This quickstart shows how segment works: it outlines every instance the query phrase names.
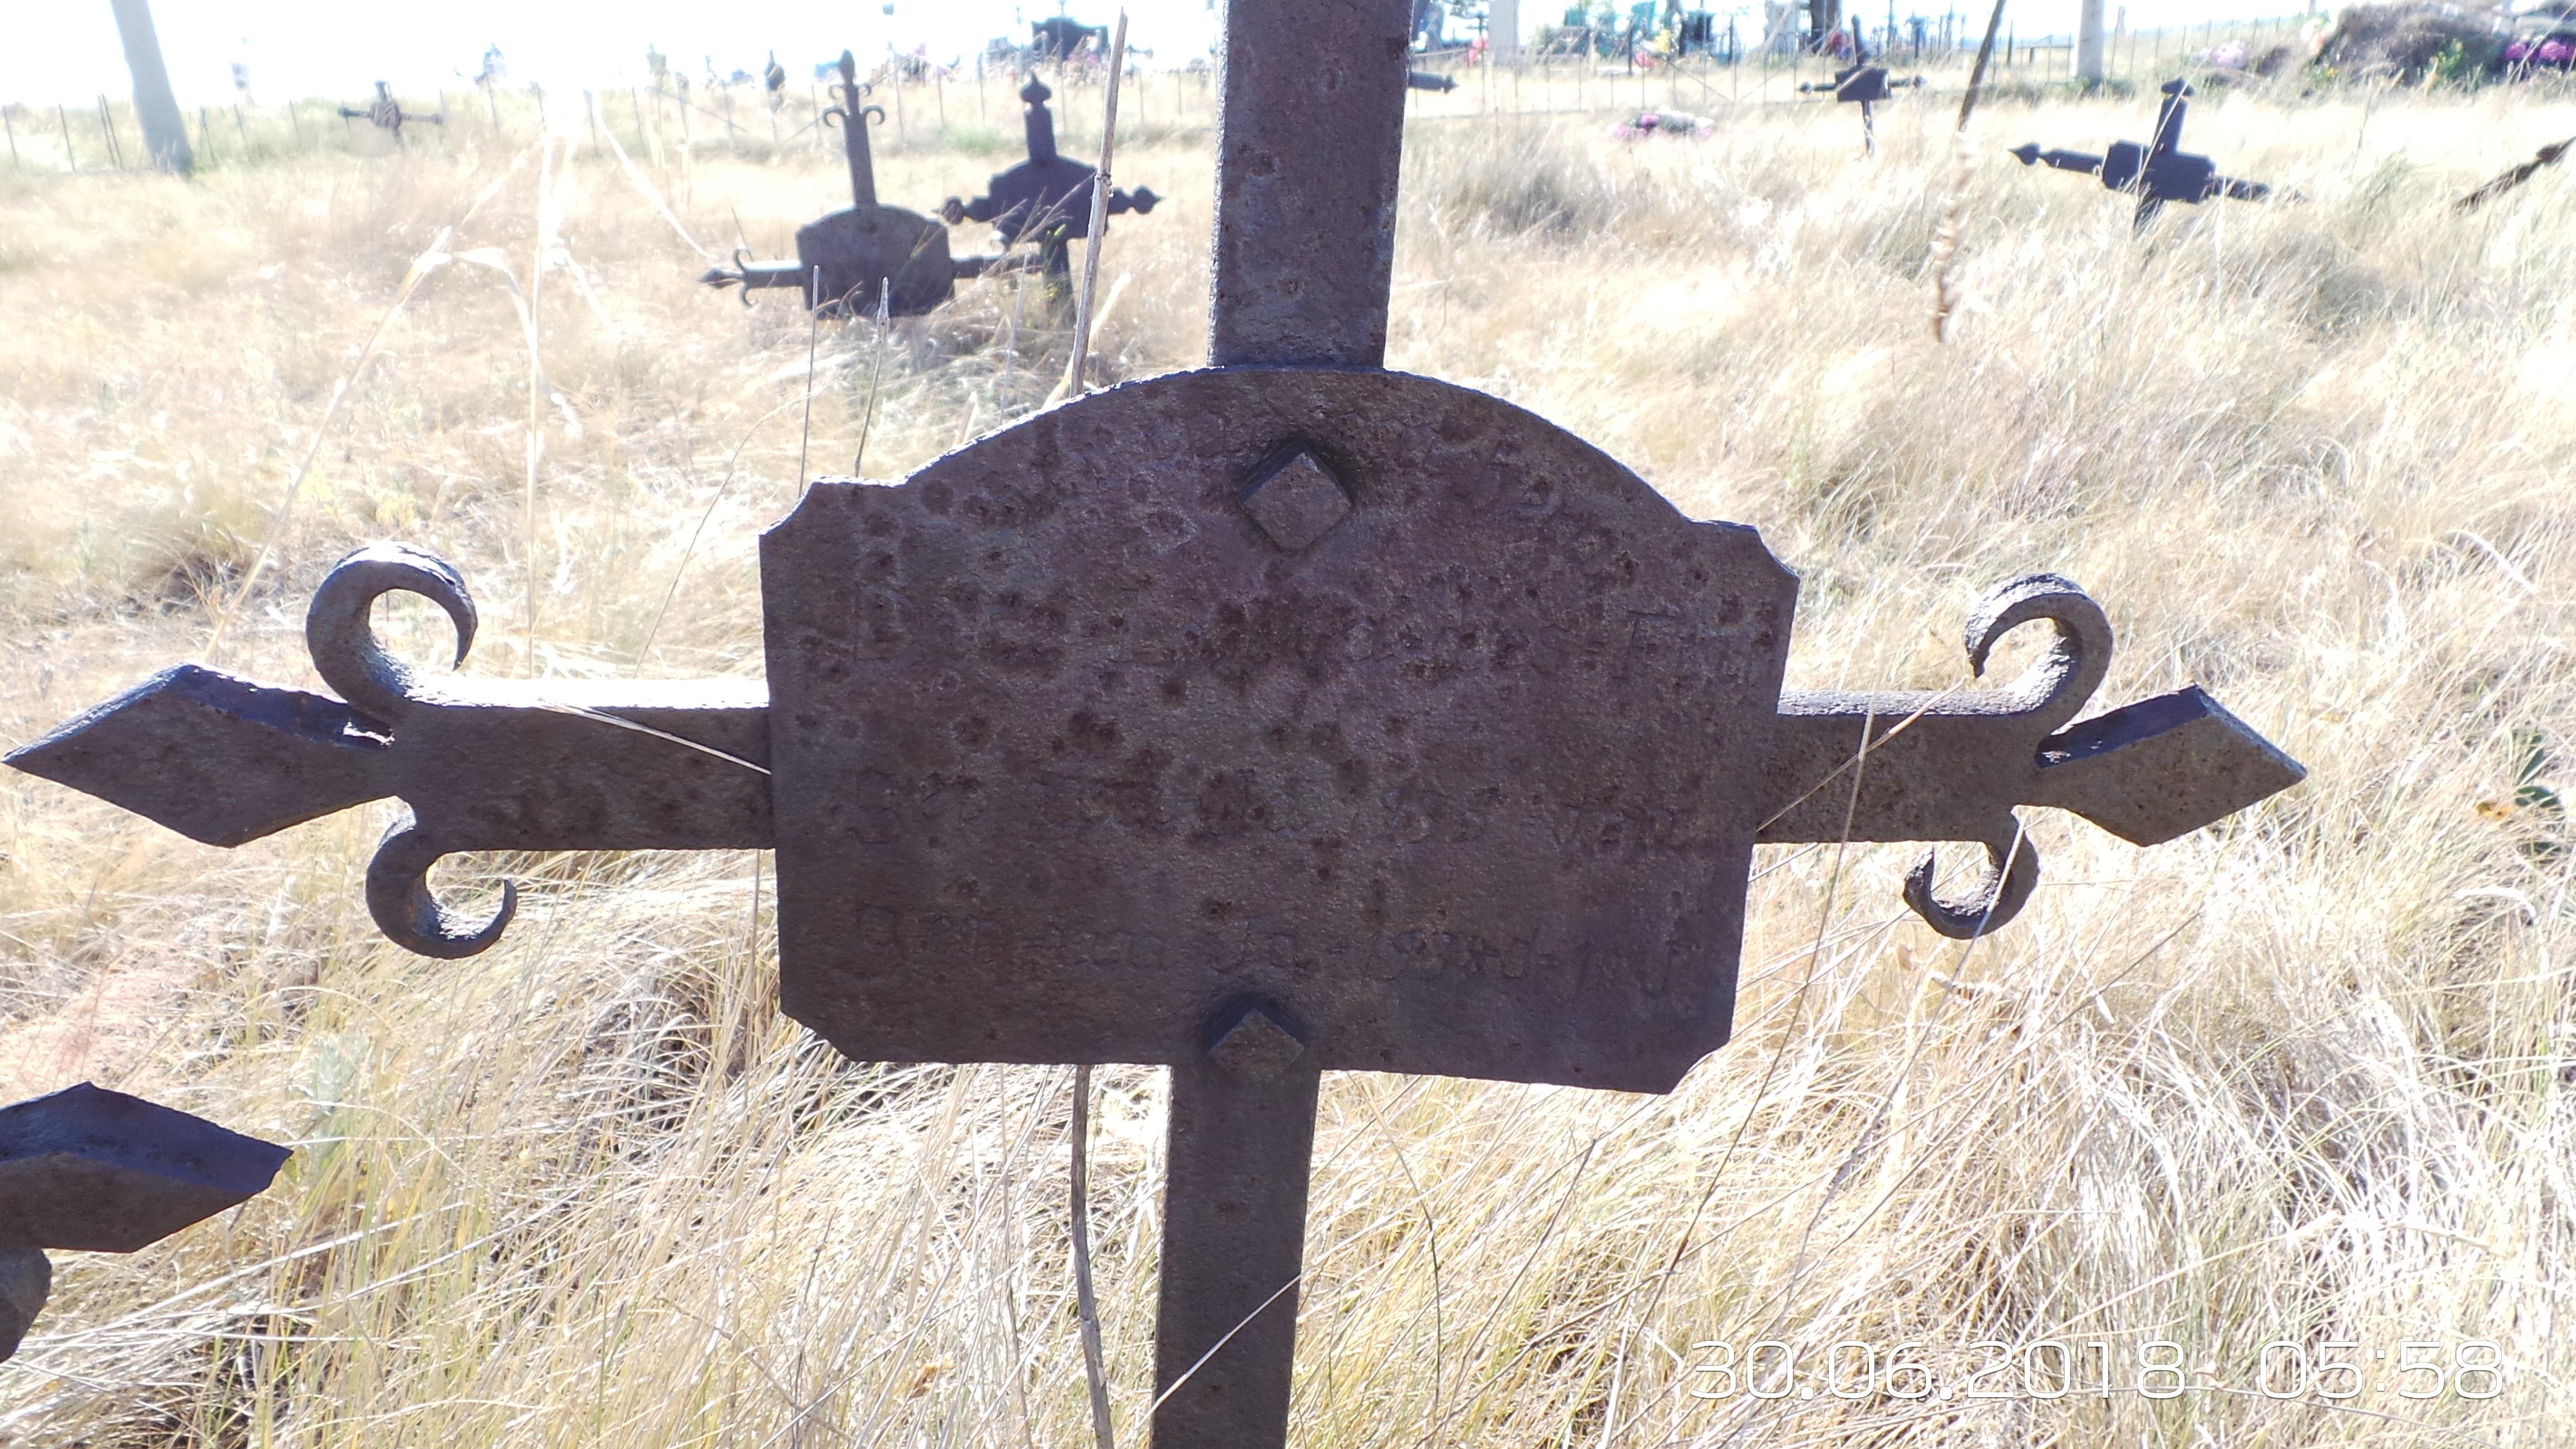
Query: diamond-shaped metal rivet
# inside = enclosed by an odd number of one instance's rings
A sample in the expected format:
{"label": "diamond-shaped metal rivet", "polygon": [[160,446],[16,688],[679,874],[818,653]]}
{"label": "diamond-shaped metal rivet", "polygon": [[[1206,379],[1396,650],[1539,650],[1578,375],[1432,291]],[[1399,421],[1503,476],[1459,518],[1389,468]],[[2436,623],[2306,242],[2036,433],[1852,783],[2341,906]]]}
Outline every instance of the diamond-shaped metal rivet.
{"label": "diamond-shaped metal rivet", "polygon": [[1258,1004],[1245,1006],[1233,1022],[1208,1048],[1211,1059],[1237,1077],[1251,1081],[1269,1078],[1289,1067],[1305,1051],[1301,1040]]}
{"label": "diamond-shaped metal rivet", "polygon": [[1352,511],[1353,504],[1346,490],[1310,452],[1300,448],[1261,475],[1245,491],[1242,501],[1247,512],[1273,542],[1290,553],[1302,552],[1334,527]]}

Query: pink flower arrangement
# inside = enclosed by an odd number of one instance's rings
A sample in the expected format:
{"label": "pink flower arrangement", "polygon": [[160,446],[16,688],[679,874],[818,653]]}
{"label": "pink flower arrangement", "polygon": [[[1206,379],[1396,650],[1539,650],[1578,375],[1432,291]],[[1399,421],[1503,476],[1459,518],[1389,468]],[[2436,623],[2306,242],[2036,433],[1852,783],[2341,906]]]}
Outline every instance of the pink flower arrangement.
{"label": "pink flower arrangement", "polygon": [[1653,135],[1704,137],[1714,130],[1713,122],[1709,118],[1670,111],[1647,111],[1613,125],[1608,133],[1613,139],[1634,140]]}
{"label": "pink flower arrangement", "polygon": [[2554,34],[2544,38],[2518,40],[2507,46],[2503,56],[2508,63],[2538,65],[2565,68],[2576,62],[2576,37]]}

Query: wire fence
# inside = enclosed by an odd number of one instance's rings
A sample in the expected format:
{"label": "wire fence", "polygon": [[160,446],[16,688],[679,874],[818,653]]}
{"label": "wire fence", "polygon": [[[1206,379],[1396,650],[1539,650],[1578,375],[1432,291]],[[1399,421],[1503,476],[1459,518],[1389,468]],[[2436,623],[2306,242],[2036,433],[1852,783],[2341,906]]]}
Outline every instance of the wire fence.
{"label": "wire fence", "polygon": [[[493,84],[396,97],[407,118],[398,131],[372,123],[369,97],[201,106],[185,112],[196,167],[216,170],[319,154],[378,156],[401,150],[445,151],[553,130],[587,131],[595,146],[611,135],[633,158],[661,173],[713,154],[763,160],[801,150],[838,153],[838,133],[819,120],[829,100],[820,79],[772,93],[758,83],[689,82],[674,76],[664,83],[562,93],[527,85]],[[1693,53],[1666,57],[1593,32],[1562,32],[1499,63],[1465,49],[1416,56],[1415,67],[1451,89],[1415,92],[1410,112],[1423,118],[1710,109],[1802,101],[1799,86],[1826,83],[1849,59],[1763,46],[1721,30]],[[1021,70],[980,61],[955,69],[922,66],[880,73],[867,99],[886,112],[873,143],[897,151],[926,146],[1005,154],[1018,151]],[[2291,16],[2110,33],[2105,81],[2117,89],[2255,63],[2284,45],[2302,65],[2314,21]],[[132,104],[101,94],[92,105],[0,105],[10,167],[19,174],[120,172],[150,166]],[[1122,83],[1122,137],[1146,144],[1213,128],[1216,102],[1211,69],[1204,65],[1129,75]],[[1930,92],[1963,84],[1975,37],[1956,11],[1932,21],[1896,20],[1876,32],[1877,59],[1897,70],[1924,74]],[[1999,40],[1989,87],[2035,91],[2072,86],[2072,37],[2007,32]],[[1045,68],[1060,140],[1072,154],[1097,143],[1100,66],[1081,59]]]}

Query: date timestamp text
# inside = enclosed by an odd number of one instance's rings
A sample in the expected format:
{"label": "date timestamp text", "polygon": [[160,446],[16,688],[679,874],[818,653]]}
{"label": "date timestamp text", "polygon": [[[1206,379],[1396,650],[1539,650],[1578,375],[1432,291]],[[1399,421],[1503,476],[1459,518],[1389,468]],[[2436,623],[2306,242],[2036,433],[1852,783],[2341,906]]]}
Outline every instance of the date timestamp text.
{"label": "date timestamp text", "polygon": [[2377,1394],[2422,1401],[2447,1395],[2466,1400],[2494,1399],[2504,1393],[2508,1371],[2500,1344],[2486,1340],[2412,1340],[2375,1352],[2352,1340],[2266,1342],[2245,1365],[2248,1382],[2231,1382],[2187,1365],[2185,1348],[2175,1341],[2039,1340],[2014,1343],[1988,1339],[1948,1348],[1917,1342],[1885,1347],[1853,1339],[1818,1347],[1765,1338],[1745,1345],[1719,1339],[1694,1342],[1685,1377],[1686,1393],[1697,1399],[1880,1399],[1952,1401],[2130,1395],[2163,1400],[2198,1391],[2258,1392],[2272,1398],[2342,1400]]}

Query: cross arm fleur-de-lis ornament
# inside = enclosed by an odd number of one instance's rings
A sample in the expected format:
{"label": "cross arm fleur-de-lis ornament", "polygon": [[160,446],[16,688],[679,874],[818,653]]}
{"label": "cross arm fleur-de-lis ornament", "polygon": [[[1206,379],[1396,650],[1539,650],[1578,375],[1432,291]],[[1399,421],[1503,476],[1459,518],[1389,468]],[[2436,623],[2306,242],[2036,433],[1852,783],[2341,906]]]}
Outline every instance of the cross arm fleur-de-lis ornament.
{"label": "cross arm fleur-de-lis ornament", "polygon": [[930,312],[951,298],[958,275],[978,275],[953,261],[946,228],[928,217],[878,201],[867,127],[871,118],[883,121],[883,109],[864,100],[871,87],[858,79],[855,56],[845,49],[837,63],[836,104],[819,115],[819,124],[841,128],[852,199],[851,205],[798,228],[796,261],[753,262],[746,248],[737,250],[731,268],[709,268],[698,280],[717,289],[738,285],[746,307],[752,291],[773,288],[799,288],[809,309],[866,314],[882,301],[889,316],[915,316]]}
{"label": "cross arm fleur-de-lis ornament", "polygon": [[415,952],[460,957],[491,945],[509,919],[463,920],[426,887],[440,855],[474,850],[776,848],[782,1008],[856,1059],[1161,1064],[1172,1072],[1153,1440],[1162,1449],[1283,1444],[1319,1072],[1373,1069],[1662,1092],[1729,1037],[1750,856],[1757,842],[1831,840],[1965,842],[1986,854],[1980,881],[1945,895],[1926,856],[1905,898],[1938,931],[1965,938],[2011,920],[2038,879],[2017,808],[2060,807],[2144,845],[2212,823],[2300,780],[2302,768],[2194,687],[2076,720],[2107,669],[2113,637],[2101,608],[2064,578],[2031,574],[1991,590],[1966,622],[1969,664],[2024,623],[2052,631],[2044,656],[2010,686],[1948,693],[1783,693],[1798,581],[1746,526],[1690,521],[1616,460],[1541,418],[1474,389],[1383,369],[1409,19],[1407,0],[1235,0],[1225,19],[1210,364],[1072,398],[885,485],[821,478],[761,541],[766,683],[581,684],[419,676],[376,645],[368,607],[388,590],[425,594],[455,620],[461,664],[475,621],[463,577],[429,554],[381,545],[344,559],[312,599],[307,638],[330,697],[180,665],[12,755],[9,762],[225,845],[385,796],[408,807],[367,870],[367,903],[386,934]]}

